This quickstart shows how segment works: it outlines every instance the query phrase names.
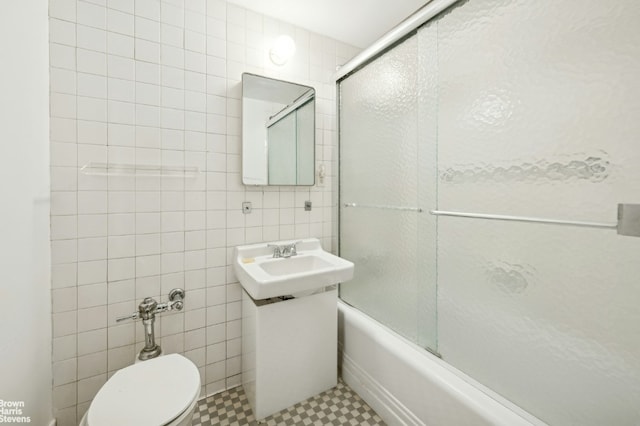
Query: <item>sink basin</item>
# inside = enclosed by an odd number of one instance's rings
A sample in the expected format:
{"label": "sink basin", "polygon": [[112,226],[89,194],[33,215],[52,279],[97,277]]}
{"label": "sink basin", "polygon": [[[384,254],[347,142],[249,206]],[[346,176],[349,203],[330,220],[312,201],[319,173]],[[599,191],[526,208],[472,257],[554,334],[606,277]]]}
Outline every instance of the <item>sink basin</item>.
{"label": "sink basin", "polygon": [[[233,266],[236,274],[242,286],[253,299],[257,300],[280,296],[293,295],[350,280],[353,276],[354,267],[353,263],[323,250],[317,238],[303,239],[296,245],[298,255],[287,258],[273,258],[273,248],[264,243],[236,247]],[[292,243],[294,241],[280,241],[267,243],[280,246]]]}

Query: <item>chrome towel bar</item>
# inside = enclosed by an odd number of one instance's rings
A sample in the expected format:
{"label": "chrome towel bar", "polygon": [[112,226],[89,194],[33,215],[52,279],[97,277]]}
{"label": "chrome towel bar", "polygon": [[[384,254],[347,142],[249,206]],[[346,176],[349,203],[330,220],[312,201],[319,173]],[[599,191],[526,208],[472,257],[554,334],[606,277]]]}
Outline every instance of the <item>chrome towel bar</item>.
{"label": "chrome towel bar", "polygon": [[507,221],[525,222],[542,223],[547,224],[607,229],[615,229],[619,235],[640,237],[640,204],[618,204],[618,220],[616,223],[562,220],[556,219],[533,217],[501,215],[448,211],[436,210],[431,210],[430,214],[437,216],[445,216]]}

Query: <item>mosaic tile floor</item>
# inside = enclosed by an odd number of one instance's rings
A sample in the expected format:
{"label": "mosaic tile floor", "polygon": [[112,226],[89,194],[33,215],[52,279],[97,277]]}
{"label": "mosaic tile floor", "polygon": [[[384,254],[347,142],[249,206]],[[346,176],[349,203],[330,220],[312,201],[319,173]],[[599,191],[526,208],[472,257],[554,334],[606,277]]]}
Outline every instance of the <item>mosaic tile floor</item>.
{"label": "mosaic tile floor", "polygon": [[316,426],[333,425],[373,426],[378,425],[385,425],[381,418],[352,390],[340,379],[336,387],[268,417],[257,423],[242,387],[237,387],[201,400],[194,414],[192,426],[211,426],[215,425],[228,426],[260,425],[275,426],[312,425]]}

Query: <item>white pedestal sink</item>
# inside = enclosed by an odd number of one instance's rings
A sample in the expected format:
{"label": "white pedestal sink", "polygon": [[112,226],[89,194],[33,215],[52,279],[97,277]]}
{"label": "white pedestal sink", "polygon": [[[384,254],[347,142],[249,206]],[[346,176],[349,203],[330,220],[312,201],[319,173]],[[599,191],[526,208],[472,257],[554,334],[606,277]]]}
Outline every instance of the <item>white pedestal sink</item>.
{"label": "white pedestal sink", "polygon": [[[273,249],[264,244],[236,247],[234,269],[243,287],[243,318],[242,382],[249,402],[258,420],[333,387],[337,384],[337,290],[335,284],[349,280],[353,277],[353,263],[323,251],[317,239],[306,239],[297,244],[297,255],[289,258],[273,258]],[[281,246],[292,242],[281,242],[268,243]]]}

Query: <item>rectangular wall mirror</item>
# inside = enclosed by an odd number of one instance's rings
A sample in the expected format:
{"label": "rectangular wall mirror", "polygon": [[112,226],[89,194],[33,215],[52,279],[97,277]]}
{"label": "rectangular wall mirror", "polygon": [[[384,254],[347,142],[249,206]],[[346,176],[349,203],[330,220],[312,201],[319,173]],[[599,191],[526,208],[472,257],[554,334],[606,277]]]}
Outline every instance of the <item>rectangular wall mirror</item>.
{"label": "rectangular wall mirror", "polygon": [[315,181],[315,88],[265,77],[245,72],[242,76],[242,175],[244,185],[314,185]]}

